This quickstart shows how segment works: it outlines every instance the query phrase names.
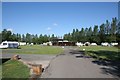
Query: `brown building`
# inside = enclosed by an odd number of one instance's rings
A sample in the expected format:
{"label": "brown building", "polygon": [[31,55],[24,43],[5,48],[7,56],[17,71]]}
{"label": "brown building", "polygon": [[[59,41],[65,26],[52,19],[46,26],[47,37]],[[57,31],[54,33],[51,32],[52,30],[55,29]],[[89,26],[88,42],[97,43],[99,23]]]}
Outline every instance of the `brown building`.
{"label": "brown building", "polygon": [[76,42],[64,40],[62,39],[54,39],[51,41],[53,46],[75,46],[75,44]]}

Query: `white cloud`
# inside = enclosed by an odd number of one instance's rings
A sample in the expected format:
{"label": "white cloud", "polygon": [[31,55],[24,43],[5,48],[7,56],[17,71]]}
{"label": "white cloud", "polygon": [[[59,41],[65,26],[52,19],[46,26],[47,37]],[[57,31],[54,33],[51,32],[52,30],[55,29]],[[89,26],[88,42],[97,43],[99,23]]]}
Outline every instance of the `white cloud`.
{"label": "white cloud", "polygon": [[53,23],[54,26],[58,26],[58,24],[57,23]]}
{"label": "white cloud", "polygon": [[13,32],[13,29],[9,28],[6,30],[9,31]]}
{"label": "white cloud", "polygon": [[49,27],[48,26],[47,31],[50,31],[52,29]]}

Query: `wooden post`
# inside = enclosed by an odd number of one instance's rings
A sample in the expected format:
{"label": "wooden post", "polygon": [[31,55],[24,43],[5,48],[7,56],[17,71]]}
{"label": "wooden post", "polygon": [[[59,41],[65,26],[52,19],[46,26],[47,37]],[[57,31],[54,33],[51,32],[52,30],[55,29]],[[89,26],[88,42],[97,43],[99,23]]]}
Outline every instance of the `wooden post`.
{"label": "wooden post", "polygon": [[18,60],[19,59],[19,55],[15,55],[10,59],[14,60]]}
{"label": "wooden post", "polygon": [[41,75],[42,71],[42,65],[41,64],[39,65],[32,65],[33,73],[35,73],[37,75]]}
{"label": "wooden post", "polygon": [[31,75],[30,80],[37,80],[37,79],[42,73],[42,65],[40,64],[41,65],[35,64],[30,64],[31,66]]}

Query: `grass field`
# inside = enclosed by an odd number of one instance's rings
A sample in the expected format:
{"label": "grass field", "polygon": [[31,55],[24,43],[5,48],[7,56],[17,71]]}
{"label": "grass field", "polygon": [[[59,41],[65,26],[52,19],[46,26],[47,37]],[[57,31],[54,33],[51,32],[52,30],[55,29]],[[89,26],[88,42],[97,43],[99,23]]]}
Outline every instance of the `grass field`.
{"label": "grass field", "polygon": [[106,51],[113,51],[118,52],[118,48],[114,47],[102,46],[83,46],[79,48],[81,49],[79,50],[85,49],[87,51],[97,51],[101,50]]}
{"label": "grass field", "polygon": [[2,64],[2,78],[29,78],[29,68],[21,62],[13,60],[10,60]]}
{"label": "grass field", "polygon": [[120,50],[119,49],[115,47],[111,47],[99,46],[84,46],[80,47],[80,50],[86,49],[85,50],[86,55],[91,56],[98,59],[112,60],[120,60]]}
{"label": "grass field", "polygon": [[35,45],[31,46],[21,46],[21,49],[2,49],[2,53],[4,54],[5,53],[9,53],[22,54],[57,54],[63,52],[63,49],[59,47],[51,46],[42,46],[38,45]]}

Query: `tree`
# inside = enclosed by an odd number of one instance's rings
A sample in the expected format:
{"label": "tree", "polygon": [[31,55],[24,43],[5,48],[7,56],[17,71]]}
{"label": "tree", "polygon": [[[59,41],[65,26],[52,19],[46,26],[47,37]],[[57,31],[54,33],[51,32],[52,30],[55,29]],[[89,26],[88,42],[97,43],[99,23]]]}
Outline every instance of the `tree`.
{"label": "tree", "polygon": [[105,42],[105,24],[101,24],[103,25],[100,25],[100,29],[99,34],[100,42]]}
{"label": "tree", "polygon": [[95,25],[93,31],[93,35],[96,36],[98,35],[98,25]]}
{"label": "tree", "polygon": [[80,42],[85,42],[85,32],[83,27],[80,32]]}
{"label": "tree", "polygon": [[26,38],[24,34],[22,34],[22,41],[25,42],[26,40]]}
{"label": "tree", "polygon": [[[104,23],[99,26],[99,27],[98,29],[98,25],[95,25],[93,28],[93,31],[92,28],[93,27],[86,28],[81,28],[81,30],[75,29],[73,29],[72,33],[65,34],[64,37],[65,40],[73,41],[78,42],[86,42],[86,41],[99,43],[100,44],[102,42],[109,42],[109,43],[114,41],[115,42],[120,42],[120,21],[118,21],[116,17],[114,18],[112,18],[112,22],[109,22],[107,19],[105,25]],[[32,35],[28,33],[25,36],[23,33],[21,37],[21,34],[18,33],[16,34],[12,32],[5,29],[3,29],[3,30],[0,34],[1,41],[0,42],[8,40],[6,41],[21,41],[29,43],[33,42],[35,44],[40,44],[46,42],[50,40],[56,39],[59,37],[56,37],[53,33],[52,36],[48,35],[50,36],[40,34],[40,35],[35,34],[37,35],[32,34]]]}
{"label": "tree", "polygon": [[5,28],[2,32],[2,41],[7,41],[5,40],[10,41],[12,40],[12,32],[11,31],[7,31]]}
{"label": "tree", "polygon": [[7,30],[5,28],[2,32],[2,41],[3,41],[7,40],[7,36],[6,33],[7,35]]}
{"label": "tree", "polygon": [[117,27],[116,40],[119,44],[120,46],[120,22],[118,22]]}
{"label": "tree", "polygon": [[56,38],[54,34],[53,33],[50,39],[52,41],[55,39],[57,39],[57,36]]}
{"label": "tree", "polygon": [[92,27],[90,27],[88,31],[88,36],[91,36],[93,34],[92,31]]}
{"label": "tree", "polygon": [[69,34],[64,34],[64,38],[65,40],[69,40],[68,35]]}
{"label": "tree", "polygon": [[117,26],[117,21],[116,17],[114,18],[112,18],[112,20],[110,32],[110,42],[116,42],[116,38]]}
{"label": "tree", "polygon": [[93,29],[92,35],[89,37],[89,41],[92,42],[94,42],[98,44],[100,43],[100,40],[98,34],[99,36],[99,32],[98,25],[95,25]]}
{"label": "tree", "polygon": [[39,44],[42,44],[43,42],[43,38],[42,34],[40,34],[39,38],[38,42],[39,40]]}
{"label": "tree", "polygon": [[38,43],[36,41],[36,39],[34,35],[30,35],[32,36],[32,43],[34,44]]}
{"label": "tree", "polygon": [[0,33],[0,44],[2,41],[2,33]]}
{"label": "tree", "polygon": [[85,29],[85,41],[88,41],[89,40],[89,36],[88,31],[90,29],[86,28]]}
{"label": "tree", "polygon": [[71,32],[72,40],[75,41],[76,41],[75,38],[75,32],[76,32],[74,28],[72,34]]}
{"label": "tree", "polygon": [[13,33],[12,36],[12,41],[17,41],[17,35]]}
{"label": "tree", "polygon": [[107,19],[106,21],[105,28],[105,34],[109,35],[110,33],[110,23]]}
{"label": "tree", "polygon": [[55,38],[54,34],[52,34],[52,38]]}
{"label": "tree", "polygon": [[22,41],[21,34],[18,34],[18,42],[21,42]]}
{"label": "tree", "polygon": [[89,27],[87,34],[87,40],[88,42],[92,42],[92,36],[93,32],[92,31],[92,27]]}
{"label": "tree", "polygon": [[76,29],[75,36],[75,41],[78,42],[79,40],[79,31],[80,30]]}
{"label": "tree", "polygon": [[120,20],[117,25],[117,34],[120,34]]}
{"label": "tree", "polygon": [[32,42],[31,35],[32,34],[27,33],[26,36],[26,41],[27,43],[31,43]]}
{"label": "tree", "polygon": [[98,34],[99,36],[99,32],[98,25],[95,25],[93,30],[92,37],[90,42],[94,42],[98,44],[99,44],[100,40]]}
{"label": "tree", "polygon": [[117,22],[117,19],[115,18],[112,19],[111,28],[111,35],[115,35],[116,33],[116,32],[117,26],[116,28],[117,24],[116,26]]}
{"label": "tree", "polygon": [[37,45],[39,42],[37,33],[35,36],[35,41]]}

